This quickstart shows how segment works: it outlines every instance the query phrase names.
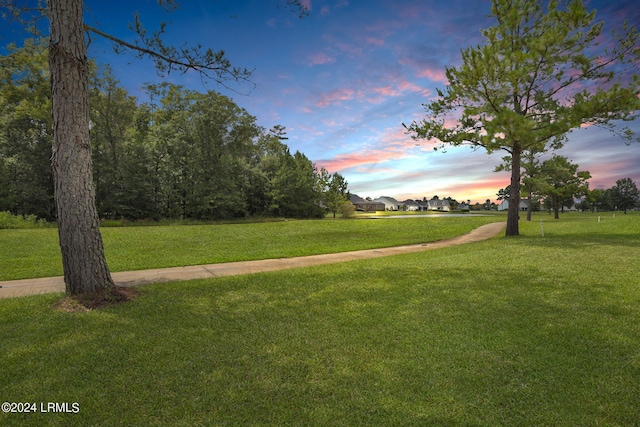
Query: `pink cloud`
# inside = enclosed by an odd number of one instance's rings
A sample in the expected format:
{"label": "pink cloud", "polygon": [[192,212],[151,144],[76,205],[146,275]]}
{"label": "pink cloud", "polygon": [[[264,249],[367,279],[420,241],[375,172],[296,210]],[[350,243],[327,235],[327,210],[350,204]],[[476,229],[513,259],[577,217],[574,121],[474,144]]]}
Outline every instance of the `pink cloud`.
{"label": "pink cloud", "polygon": [[384,96],[390,96],[388,97],[395,96],[400,96],[401,92],[391,86],[384,86],[386,87],[373,88],[373,92],[380,94]]}
{"label": "pink cloud", "polygon": [[346,101],[354,99],[356,93],[353,89],[347,88],[343,88],[339,89],[336,89],[322,95],[318,101],[317,100],[316,106],[321,107],[326,107],[332,104],[339,104],[343,101]]}
{"label": "pink cloud", "polygon": [[400,127],[399,128],[387,129],[387,132],[380,140],[383,145],[390,148],[404,152],[409,148],[413,148],[420,145],[420,141],[416,141],[408,134],[404,128]]}
{"label": "pink cloud", "polygon": [[417,77],[423,78],[427,78],[435,82],[440,83],[445,85],[449,83],[445,73],[444,69],[432,69],[426,68],[417,73]]}
{"label": "pink cloud", "polygon": [[331,159],[321,160],[317,162],[328,170],[336,171],[367,166],[368,171],[371,166],[390,161],[414,156],[414,152],[408,150],[413,150],[417,144],[410,136],[406,134],[403,128],[394,128],[392,129],[386,129],[385,133],[378,139],[378,148],[362,150],[356,152],[340,154]]}
{"label": "pink cloud", "polygon": [[324,132],[319,130],[315,127],[309,126],[302,124],[298,124],[297,129],[295,128],[291,128],[290,131],[292,132],[298,130],[299,130],[313,136],[323,136]]}
{"label": "pink cloud", "polygon": [[376,87],[368,90],[366,92],[369,96],[365,97],[367,102],[375,104],[380,104],[390,97],[400,97],[404,95],[408,92],[423,92],[424,96],[430,96],[430,91],[408,83],[401,82],[400,84],[393,86]]}
{"label": "pink cloud", "polygon": [[335,48],[344,53],[352,57],[358,57],[362,55],[363,49],[360,44],[350,43],[345,42],[345,38],[329,33],[325,33],[322,37],[323,40],[330,44],[332,48]]}
{"label": "pink cloud", "polygon": [[334,127],[338,124],[337,123],[334,119],[323,119],[321,120],[322,124],[323,124],[328,127]]}
{"label": "pink cloud", "polygon": [[421,91],[424,89],[419,86],[413,83],[406,80],[402,80],[398,85],[398,86],[402,91],[417,92]]}
{"label": "pink cloud", "polygon": [[366,37],[365,41],[366,41],[367,44],[379,46],[383,46],[384,44],[384,40],[380,38],[372,37]]}
{"label": "pink cloud", "polygon": [[313,54],[308,57],[309,62],[307,66],[312,66],[326,64],[335,62],[335,58],[328,55],[324,53],[316,53],[318,54]]}
{"label": "pink cloud", "polygon": [[332,159],[318,161],[317,163],[326,169],[332,171],[338,171],[365,165],[377,164],[380,163],[385,162],[391,159],[388,152],[381,150],[371,150],[373,151],[348,153],[338,155]]}

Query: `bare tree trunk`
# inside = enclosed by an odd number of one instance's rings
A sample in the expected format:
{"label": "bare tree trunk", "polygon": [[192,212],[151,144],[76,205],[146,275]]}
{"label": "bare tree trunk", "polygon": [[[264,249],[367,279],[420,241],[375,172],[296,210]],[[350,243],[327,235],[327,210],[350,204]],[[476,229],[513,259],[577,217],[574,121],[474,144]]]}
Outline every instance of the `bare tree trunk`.
{"label": "bare tree trunk", "polygon": [[94,292],[114,286],[105,258],[95,201],[89,134],[89,111],[88,68],[83,23],[83,0],[78,0],[48,0],[50,27],[49,63],[51,78],[53,125],[53,145],[52,164],[59,236],[67,295]]}
{"label": "bare tree trunk", "polygon": [[511,155],[512,160],[511,169],[511,177],[509,203],[506,232],[506,236],[519,236],[519,214],[520,192],[521,166],[521,159],[522,151],[519,144],[515,143]]}

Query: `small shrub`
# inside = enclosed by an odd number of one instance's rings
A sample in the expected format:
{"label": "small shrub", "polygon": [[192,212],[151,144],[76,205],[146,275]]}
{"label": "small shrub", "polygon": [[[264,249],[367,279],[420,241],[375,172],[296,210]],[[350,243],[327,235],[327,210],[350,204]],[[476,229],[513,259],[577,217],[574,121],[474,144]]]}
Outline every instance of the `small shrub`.
{"label": "small shrub", "polygon": [[7,211],[5,212],[0,212],[0,229],[14,229],[37,228],[42,228],[48,225],[47,221],[43,219],[39,219],[34,215],[24,216],[18,215],[14,215]]}
{"label": "small shrub", "polygon": [[355,207],[352,203],[348,202],[346,202],[339,207],[339,212],[343,218],[351,218],[354,216],[355,212]]}

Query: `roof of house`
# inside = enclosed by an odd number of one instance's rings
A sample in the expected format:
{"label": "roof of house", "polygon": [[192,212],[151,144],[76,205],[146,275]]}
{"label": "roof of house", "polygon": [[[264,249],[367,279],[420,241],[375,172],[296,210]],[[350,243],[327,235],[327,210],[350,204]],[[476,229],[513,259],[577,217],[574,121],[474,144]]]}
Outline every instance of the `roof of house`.
{"label": "roof of house", "polygon": [[433,199],[428,201],[429,205],[434,206],[450,206],[450,204],[448,200],[445,200]]}
{"label": "roof of house", "polygon": [[350,196],[350,200],[353,204],[360,203],[367,203],[368,201],[364,199],[355,194],[351,194]]}
{"label": "roof of house", "polygon": [[394,198],[392,197],[386,196],[382,196],[374,200],[377,201],[379,201],[385,203],[396,205],[401,205],[401,203]]}

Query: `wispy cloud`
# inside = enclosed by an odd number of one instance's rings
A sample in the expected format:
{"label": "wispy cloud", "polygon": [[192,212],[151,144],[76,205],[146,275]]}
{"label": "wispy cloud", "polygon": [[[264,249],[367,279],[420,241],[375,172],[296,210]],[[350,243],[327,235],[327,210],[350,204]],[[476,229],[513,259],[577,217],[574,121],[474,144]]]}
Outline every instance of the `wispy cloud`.
{"label": "wispy cloud", "polygon": [[329,92],[322,94],[316,103],[316,106],[321,107],[326,107],[330,105],[340,104],[341,102],[351,100],[356,96],[356,91],[350,88],[341,88],[339,89],[335,89]]}
{"label": "wispy cloud", "polygon": [[446,76],[444,68],[424,68],[415,75],[418,77],[423,78],[427,78],[434,82],[440,83],[444,85],[448,85],[448,80]]}
{"label": "wispy cloud", "polygon": [[324,159],[316,161],[329,171],[343,171],[349,169],[357,169],[361,172],[391,161],[395,161],[416,156],[416,150],[422,151],[418,144],[412,140],[410,136],[405,133],[403,128],[391,128],[385,130],[380,134],[373,138],[372,142],[366,146],[362,146],[353,151],[339,154],[330,159]]}
{"label": "wispy cloud", "polygon": [[307,57],[307,65],[311,67],[317,65],[330,64],[335,62],[336,58],[329,55],[323,52],[312,54]]}
{"label": "wispy cloud", "polygon": [[[359,167],[377,165],[386,162],[390,160],[390,152],[379,150],[370,150],[372,151],[360,152],[355,152],[337,155],[331,159],[319,160],[316,162],[330,171],[342,171]],[[366,168],[366,170],[370,170],[370,168]]]}
{"label": "wispy cloud", "polygon": [[383,46],[385,42],[384,41],[383,39],[375,37],[366,37],[365,39],[366,43],[370,45]]}

